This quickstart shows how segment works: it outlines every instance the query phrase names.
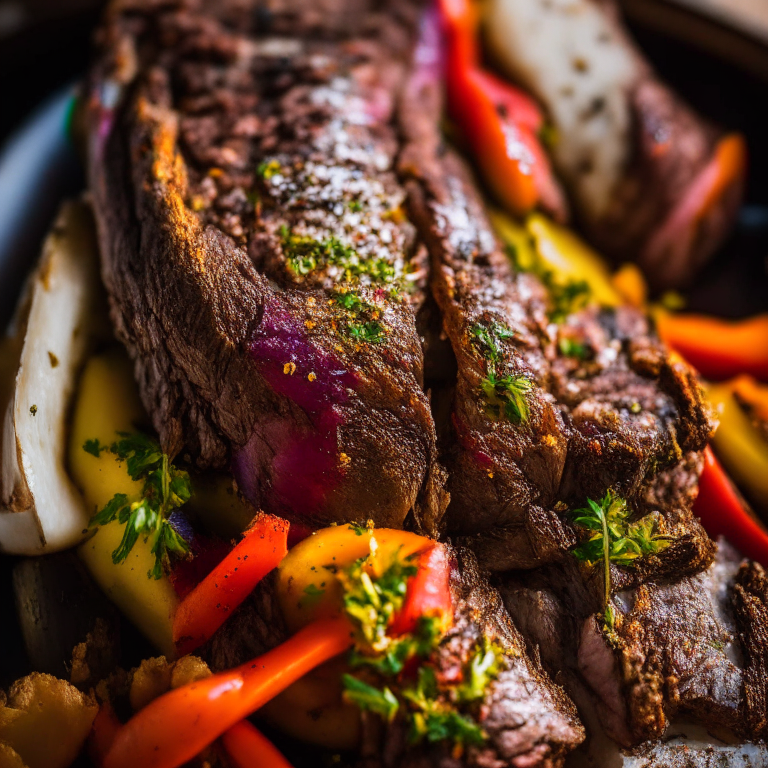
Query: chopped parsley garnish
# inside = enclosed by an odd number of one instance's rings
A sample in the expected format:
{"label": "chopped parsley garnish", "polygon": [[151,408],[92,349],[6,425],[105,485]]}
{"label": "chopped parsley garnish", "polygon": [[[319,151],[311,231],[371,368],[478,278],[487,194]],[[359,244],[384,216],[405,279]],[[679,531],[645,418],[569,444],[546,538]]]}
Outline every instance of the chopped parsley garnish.
{"label": "chopped parsley garnish", "polygon": [[385,285],[394,282],[396,277],[394,266],[387,259],[375,257],[363,257],[357,251],[334,236],[321,240],[305,235],[296,235],[284,224],[279,231],[282,242],[283,251],[289,268],[296,275],[305,276],[316,270],[323,270],[329,267],[337,267],[342,273],[343,279],[349,282],[357,281],[365,275],[371,283]]}
{"label": "chopped parsley garnish", "polygon": [[629,521],[630,512],[626,501],[608,490],[600,503],[588,498],[587,506],[573,511],[573,523],[592,532],[588,539],[572,550],[578,560],[593,566],[602,560],[604,572],[605,606],[605,620],[609,629],[613,630],[615,618],[611,598],[610,563],[625,566],[633,566],[636,560],[644,556],[656,554],[671,546],[670,538],[658,533],[656,516],[650,513],[634,523]]}
{"label": "chopped parsley garnish", "polygon": [[517,375],[497,376],[492,370],[481,383],[481,389],[485,399],[487,412],[494,418],[499,419],[503,417],[516,424],[521,424],[527,421],[529,414],[529,407],[526,396],[530,393],[533,387],[531,380],[525,376]]}
{"label": "chopped parsley garnish", "polygon": [[496,419],[506,418],[516,424],[521,424],[528,420],[529,412],[527,397],[533,387],[533,382],[525,375],[500,375],[497,371],[503,363],[503,342],[514,337],[514,331],[499,321],[492,321],[487,324],[476,323],[471,327],[470,332],[473,343],[479,350],[486,362],[487,376],[481,381],[480,388],[489,415]]}
{"label": "chopped parsley garnish", "polygon": [[[412,743],[449,741],[458,747],[483,743],[486,735],[474,715],[478,713],[476,706],[485,696],[489,685],[499,674],[503,652],[500,647],[485,638],[473,649],[460,675],[448,682],[439,682],[435,669],[435,655],[444,636],[444,623],[439,616],[421,615],[414,631],[395,637],[388,636],[388,628],[405,600],[408,580],[418,571],[410,559],[396,557],[388,568],[375,578],[366,570],[367,558],[358,561],[338,574],[344,590],[344,610],[358,629],[361,639],[350,654],[349,663],[364,679],[352,674],[344,674],[344,699],[391,722],[398,714],[406,720]],[[402,674],[413,659],[419,660],[416,680]]]}
{"label": "chopped parsley garnish", "polygon": [[163,453],[157,441],[141,433],[130,434],[118,433],[120,439],[107,448],[95,440],[87,440],[82,448],[95,457],[107,450],[126,463],[127,474],[135,481],[144,480],[141,498],[131,502],[126,494],[118,493],[90,520],[89,526],[103,526],[115,521],[126,527],[122,539],[112,554],[112,563],[119,564],[125,560],[140,537],[152,539],[151,553],[155,556],[155,563],[148,573],[149,578],[159,579],[163,572],[163,565],[171,552],[185,556],[189,551],[189,545],[178,533],[168,520],[172,512],[187,502],[192,494],[188,473],[178,469],[171,463],[168,455]]}
{"label": "chopped parsley garnish", "polygon": [[590,354],[590,350],[588,346],[578,340],[568,337],[561,337],[558,343],[558,347],[561,354],[567,357],[572,357],[580,360],[584,360],[588,358]]}
{"label": "chopped parsley garnish", "polygon": [[487,325],[477,323],[470,328],[470,333],[479,345],[482,353],[486,359],[495,364],[500,361],[502,347],[500,342],[510,339],[516,335],[514,331],[505,325],[496,321],[492,321]]}

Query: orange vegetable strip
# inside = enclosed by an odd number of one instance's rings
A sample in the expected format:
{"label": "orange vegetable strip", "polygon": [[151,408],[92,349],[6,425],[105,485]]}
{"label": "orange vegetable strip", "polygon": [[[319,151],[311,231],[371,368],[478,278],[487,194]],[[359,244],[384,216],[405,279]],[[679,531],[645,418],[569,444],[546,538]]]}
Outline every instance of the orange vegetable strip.
{"label": "orange vegetable strip", "polygon": [[768,381],[768,313],[737,321],[731,321],[698,314],[672,314],[661,312],[657,315],[657,326],[661,338],[699,371],[704,378],[715,380],[727,379],[742,373],[749,374],[762,381]]}
{"label": "orange vegetable strip", "polygon": [[707,533],[712,537],[724,536],[746,556],[759,562],[768,568],[768,532],[747,509],[729,477],[715,456],[710,446],[706,446],[704,454],[705,462],[699,485],[699,494],[693,508],[694,513],[699,517]]}
{"label": "orange vegetable strip", "polygon": [[314,621],[275,649],[239,667],[181,687],[160,696],[135,715],[121,728],[104,762],[104,768],[176,768],[189,760],[228,730],[317,666],[347,650],[353,644],[353,631],[345,617]]}
{"label": "orange vegetable strip", "polygon": [[288,523],[280,518],[269,515],[261,515],[255,520],[242,539],[232,550],[184,599],[179,605],[173,618],[173,637],[180,655],[189,653],[207,641],[251,592],[261,579],[278,565],[287,552]]}
{"label": "orange vegetable strip", "polygon": [[105,758],[111,747],[117,734],[121,728],[121,724],[110,703],[106,702],[101,705],[93,723],[87,746],[88,753],[92,761],[97,768],[101,768]]}
{"label": "orange vegetable strip", "polygon": [[222,743],[228,755],[237,768],[292,768],[290,764],[278,749],[257,729],[249,721],[243,720],[228,730],[222,737]]}
{"label": "orange vegetable strip", "polygon": [[764,421],[768,421],[768,385],[761,385],[750,376],[743,375],[738,377],[731,382],[732,391],[748,404],[753,410],[755,416],[759,419]]}

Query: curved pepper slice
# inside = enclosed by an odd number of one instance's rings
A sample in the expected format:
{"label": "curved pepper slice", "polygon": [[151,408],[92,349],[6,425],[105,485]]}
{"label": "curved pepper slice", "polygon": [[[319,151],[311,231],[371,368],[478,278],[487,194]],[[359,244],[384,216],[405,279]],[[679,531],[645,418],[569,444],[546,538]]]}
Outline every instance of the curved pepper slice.
{"label": "curved pepper slice", "polygon": [[544,122],[541,112],[533,100],[520,90],[481,68],[476,38],[476,15],[468,0],[440,0],[439,4],[445,28],[447,41],[446,80],[449,114],[462,130],[484,179],[501,204],[514,213],[525,214],[540,204],[560,219],[565,218],[565,201],[537,135]]}
{"label": "curved pepper slice", "polygon": [[237,768],[291,768],[290,764],[278,749],[258,730],[249,721],[244,720],[234,726],[226,732],[222,738],[222,743],[228,755]]}
{"label": "curved pepper slice", "polygon": [[657,328],[662,339],[697,369],[704,378],[715,380],[723,380],[742,374],[749,374],[762,381],[768,381],[768,313],[737,321],[731,321],[698,314],[675,314],[659,311],[656,315]]}
{"label": "curved pepper slice", "polygon": [[274,649],[236,668],[180,687],[157,698],[131,718],[117,733],[103,763],[103,768],[177,768],[191,759],[224,733],[315,667],[345,651],[353,644],[353,629],[345,618],[315,621]]}
{"label": "curved pepper slice", "polygon": [[242,539],[222,561],[185,597],[176,610],[173,621],[173,638],[180,656],[188,653],[206,642],[250,593],[262,578],[279,564],[287,552],[288,522],[268,514],[257,517]]}
{"label": "curved pepper slice", "polygon": [[759,562],[768,568],[768,533],[748,510],[728,476],[718,461],[709,445],[704,452],[704,466],[699,485],[699,495],[694,505],[693,511],[700,519],[707,533],[713,538],[724,536],[746,556]]}
{"label": "curved pepper slice", "polygon": [[720,423],[714,435],[713,444],[719,458],[724,464],[728,471],[757,507],[768,512],[768,442],[752,422],[736,398],[734,393],[746,394],[745,400],[749,401],[748,395],[762,394],[765,398],[768,394],[768,387],[760,387],[753,381],[741,377],[731,382],[706,386],[706,393],[708,398],[718,411]]}

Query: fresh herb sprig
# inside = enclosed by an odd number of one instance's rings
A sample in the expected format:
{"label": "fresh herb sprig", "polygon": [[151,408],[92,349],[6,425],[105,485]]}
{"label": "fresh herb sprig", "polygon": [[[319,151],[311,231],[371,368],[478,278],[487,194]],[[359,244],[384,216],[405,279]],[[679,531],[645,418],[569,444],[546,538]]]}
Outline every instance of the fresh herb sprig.
{"label": "fresh herb sprig", "polygon": [[481,381],[480,389],[486,404],[486,411],[495,419],[505,418],[517,425],[526,422],[530,413],[527,397],[533,388],[533,383],[527,376],[510,374],[500,375],[497,371],[503,363],[503,342],[512,338],[516,333],[504,324],[494,320],[486,324],[476,323],[469,329],[472,340],[479,350],[486,362],[486,377]]}
{"label": "fresh herb sprig", "polygon": [[671,538],[657,532],[657,521],[655,515],[649,514],[634,522],[629,521],[631,513],[625,500],[608,490],[599,502],[588,498],[586,507],[573,510],[573,520],[575,524],[592,532],[588,539],[576,547],[573,552],[577,559],[590,565],[594,565],[602,561],[604,573],[604,600],[606,625],[612,630],[616,621],[611,600],[610,563],[632,567],[640,557],[657,554],[670,546]]}
{"label": "fresh herb sprig", "polygon": [[135,481],[144,481],[140,499],[131,502],[126,494],[118,493],[98,512],[90,519],[89,527],[103,526],[116,521],[125,527],[121,542],[112,554],[112,562],[117,564],[124,562],[140,537],[152,539],[151,553],[155,556],[155,563],[148,573],[149,578],[159,579],[163,572],[163,566],[171,552],[185,556],[189,551],[189,545],[169,522],[170,514],[188,501],[191,495],[191,487],[188,473],[175,467],[156,440],[141,433],[130,434],[120,432],[118,440],[109,446],[102,446],[98,440],[87,440],[83,447],[85,451],[98,457],[105,450],[125,462],[128,475]]}
{"label": "fresh herb sprig", "polygon": [[[338,574],[343,588],[345,611],[358,629],[363,641],[350,653],[349,662],[352,669],[360,670],[365,680],[351,674],[343,675],[344,699],[391,722],[399,713],[409,725],[410,740],[415,743],[425,740],[429,742],[448,741],[459,747],[485,742],[486,734],[473,715],[459,710],[483,699],[490,684],[499,674],[503,652],[500,647],[485,638],[476,646],[466,663],[459,683],[439,683],[433,664],[433,657],[444,636],[444,625],[439,616],[421,616],[414,631],[397,637],[389,637],[388,630],[390,623],[403,604],[409,579],[417,572],[410,559],[396,557],[387,569],[374,579],[366,570],[367,558],[362,559]],[[417,679],[414,684],[402,678],[406,666],[413,658],[419,661]]]}

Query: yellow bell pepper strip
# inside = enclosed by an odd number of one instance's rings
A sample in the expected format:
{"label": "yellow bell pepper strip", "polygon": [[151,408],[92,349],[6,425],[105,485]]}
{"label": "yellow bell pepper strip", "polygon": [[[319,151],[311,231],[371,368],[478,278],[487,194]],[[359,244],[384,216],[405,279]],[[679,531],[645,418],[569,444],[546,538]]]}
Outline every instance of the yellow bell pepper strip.
{"label": "yellow bell pepper strip", "polygon": [[258,730],[249,721],[244,720],[234,726],[226,732],[222,738],[222,745],[236,768],[291,768],[290,763],[274,745]]}
{"label": "yellow bell pepper strip", "polygon": [[659,309],[655,316],[660,337],[700,372],[704,378],[717,381],[731,378],[740,374],[748,374],[762,381],[768,381],[768,313],[754,316],[743,320],[733,321],[697,314],[673,314]]}
{"label": "yellow bell pepper strip", "polygon": [[446,82],[449,114],[460,128],[487,184],[500,203],[511,212],[523,215],[540,204],[560,219],[565,219],[566,208],[564,198],[552,172],[548,159],[537,136],[544,122],[538,105],[523,92],[481,68],[476,36],[477,22],[476,12],[468,0],[440,0],[439,6],[446,35]]}
{"label": "yellow bell pepper strip", "polygon": [[173,619],[173,636],[179,656],[187,654],[207,641],[251,592],[264,576],[278,566],[287,553],[287,540],[289,524],[280,518],[264,514],[256,518],[241,540],[232,550],[179,604]]}
{"label": "yellow bell pepper strip", "polygon": [[768,532],[755,518],[747,508],[725,471],[716,458],[711,448],[707,446],[704,453],[704,467],[699,484],[699,495],[694,505],[693,511],[700,519],[706,531],[713,539],[723,535],[746,556],[759,562],[768,568]]}
{"label": "yellow bell pepper strip", "polygon": [[182,686],[155,699],[131,718],[118,732],[104,760],[103,768],[177,768],[191,759],[223,734],[314,668],[351,647],[355,638],[352,627],[346,618],[317,620],[274,649],[234,669]]}
{"label": "yellow bell pepper strip", "polygon": [[[715,451],[732,476],[754,504],[768,513],[768,440],[753,423],[734,394],[739,391],[737,387],[745,388],[744,379],[739,378],[733,381],[720,384],[711,384],[706,387],[707,397],[719,413],[720,424],[714,435],[713,443]],[[763,393],[768,392],[768,387],[762,387]],[[752,388],[757,390],[757,386],[753,381]]]}

